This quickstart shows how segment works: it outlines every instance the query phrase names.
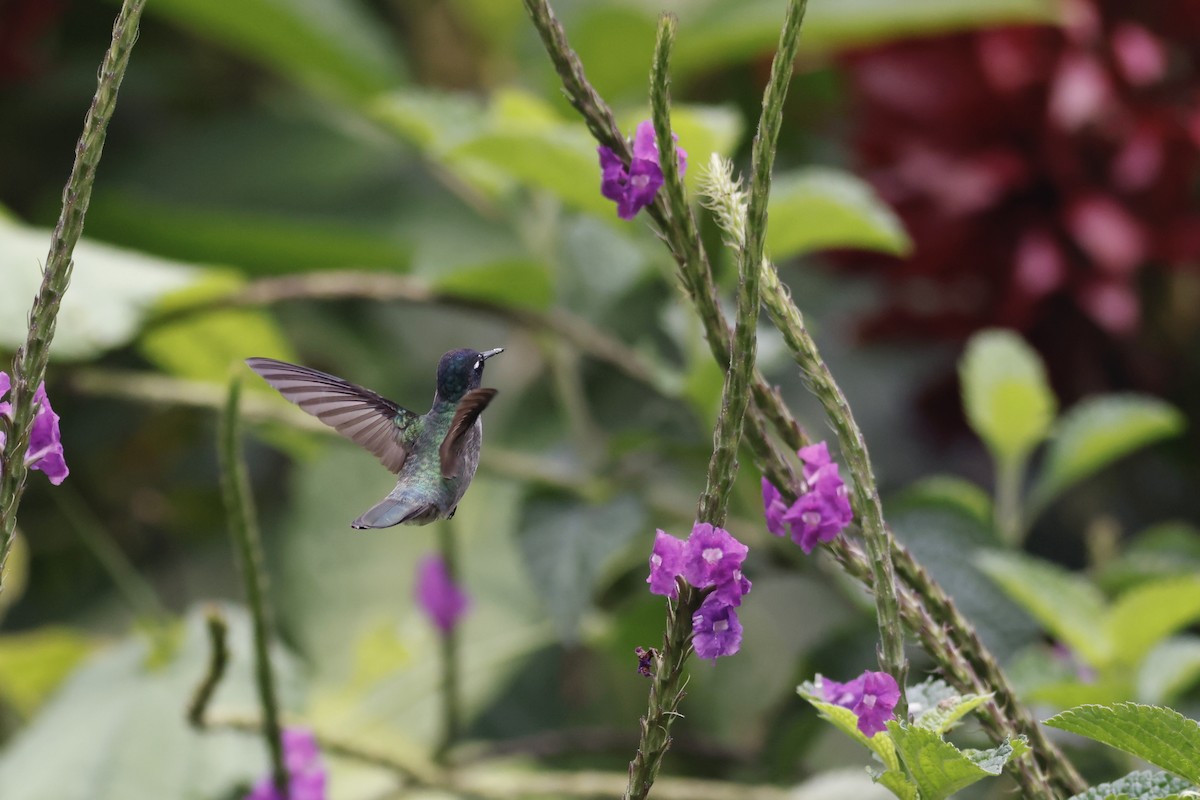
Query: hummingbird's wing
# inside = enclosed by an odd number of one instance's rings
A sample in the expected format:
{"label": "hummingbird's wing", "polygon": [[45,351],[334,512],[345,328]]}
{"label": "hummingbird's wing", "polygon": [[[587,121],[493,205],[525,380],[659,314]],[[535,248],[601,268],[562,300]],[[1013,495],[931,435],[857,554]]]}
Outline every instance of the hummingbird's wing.
{"label": "hummingbird's wing", "polygon": [[374,454],[393,473],[399,472],[408,455],[404,433],[419,416],[372,391],[314,369],[266,358],[251,358],[246,360],[247,365],[290,401]]}
{"label": "hummingbird's wing", "polygon": [[495,388],[480,388],[468,391],[458,403],[448,432],[439,449],[440,460],[443,477],[449,478],[455,475],[468,434],[481,414],[497,393]]}

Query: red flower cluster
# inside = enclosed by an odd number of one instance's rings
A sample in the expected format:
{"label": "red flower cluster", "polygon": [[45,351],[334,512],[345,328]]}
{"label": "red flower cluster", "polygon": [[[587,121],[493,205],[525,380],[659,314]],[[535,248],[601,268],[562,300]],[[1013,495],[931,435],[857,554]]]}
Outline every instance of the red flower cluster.
{"label": "red flower cluster", "polygon": [[908,334],[959,337],[986,326],[999,325],[1029,330],[1067,300],[1103,329],[1119,334],[1135,330],[1141,313],[1135,278],[1146,266],[1179,267],[1200,261],[1200,213],[1195,202],[1200,171],[1200,3],[1190,0],[1127,3],[1120,0],[1074,0],[1064,3],[1064,25],[1007,27],[893,43],[848,54],[844,59],[856,112],[854,145],[862,173],[897,211],[914,239],[914,254],[904,260],[848,253],[841,264],[879,270],[889,285],[887,308],[867,326],[869,334]]}

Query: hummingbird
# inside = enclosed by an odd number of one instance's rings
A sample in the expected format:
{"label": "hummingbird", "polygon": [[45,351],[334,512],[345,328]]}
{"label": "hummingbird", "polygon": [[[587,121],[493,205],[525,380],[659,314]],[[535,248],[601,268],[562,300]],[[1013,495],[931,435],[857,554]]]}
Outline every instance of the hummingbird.
{"label": "hummingbird", "polygon": [[370,390],[314,369],[263,357],[246,358],[247,365],[288,400],[375,455],[398,479],[394,490],[351,523],[353,529],[385,528],[401,524],[423,525],[453,516],[477,469],[482,437],[481,414],[498,392],[494,388],[480,388],[484,364],[490,358],[503,352],[503,347],[481,352],[470,349],[455,349],[444,354],[438,363],[436,389],[431,409],[421,416]]}

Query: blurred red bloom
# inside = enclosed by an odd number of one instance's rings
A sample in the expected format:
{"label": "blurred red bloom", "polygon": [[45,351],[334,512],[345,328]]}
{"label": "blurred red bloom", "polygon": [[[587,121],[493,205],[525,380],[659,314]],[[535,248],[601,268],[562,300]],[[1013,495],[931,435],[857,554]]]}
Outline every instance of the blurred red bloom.
{"label": "blurred red bloom", "polygon": [[844,58],[854,110],[854,147],[860,171],[901,216],[915,243],[914,254],[903,260],[867,254],[845,254],[838,262],[852,268],[878,270],[889,286],[885,307],[866,326],[867,334],[959,337],[991,324],[1029,330],[1070,303],[1101,328],[1117,335],[1136,329],[1141,312],[1136,279],[1145,268],[1195,267],[1200,255],[1200,212],[1195,201],[1200,171],[1200,3],[1190,0],[1134,4],[1109,0],[1065,2],[1063,26],[1016,26],[897,42],[849,53]]}

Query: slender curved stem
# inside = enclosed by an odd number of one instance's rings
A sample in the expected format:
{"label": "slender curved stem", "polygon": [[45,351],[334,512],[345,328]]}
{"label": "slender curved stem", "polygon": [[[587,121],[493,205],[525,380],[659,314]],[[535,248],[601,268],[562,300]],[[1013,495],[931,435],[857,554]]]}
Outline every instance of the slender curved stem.
{"label": "slender curved stem", "polygon": [[287,797],[288,776],[284,763],[279,708],[269,651],[271,617],[266,601],[266,580],[261,543],[251,494],[241,454],[238,406],[241,382],[235,377],[230,383],[227,402],[221,420],[218,455],[221,468],[221,485],[228,523],[242,577],[247,600],[252,615],[256,680],[264,719],[263,731],[270,754],[274,784]]}
{"label": "slender curved stem", "polygon": [[15,537],[17,513],[28,472],[24,457],[28,449],[35,412],[34,393],[44,379],[60,306],[71,279],[74,248],[82,233],[96,171],[102,154],[108,123],[114,113],[118,94],[139,29],[139,21],[146,0],[125,0],[114,24],[111,44],[99,68],[97,89],[84,121],[83,131],[76,147],[74,164],[63,194],[62,209],[53,234],[40,288],[31,308],[26,341],[15,354],[11,370],[12,422],[0,414],[0,425],[7,427],[6,443],[0,454],[0,592],[3,588],[4,567]]}

